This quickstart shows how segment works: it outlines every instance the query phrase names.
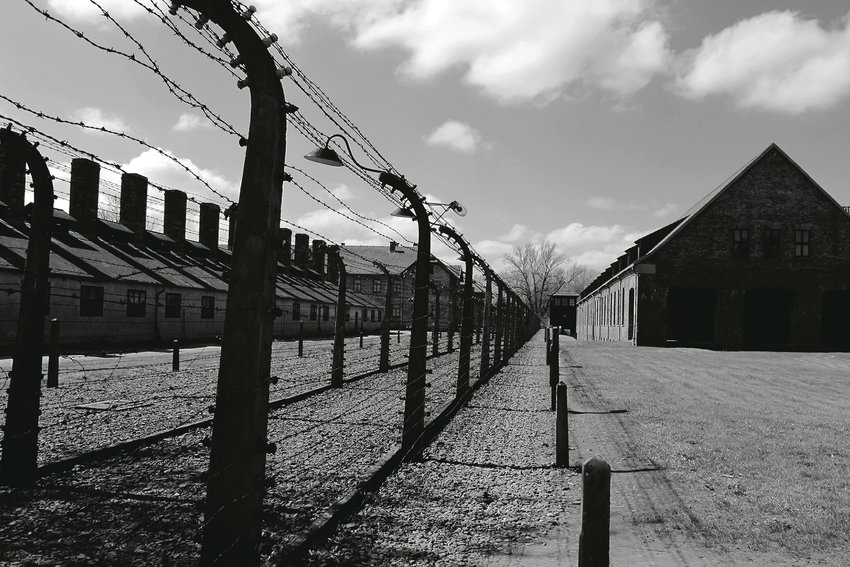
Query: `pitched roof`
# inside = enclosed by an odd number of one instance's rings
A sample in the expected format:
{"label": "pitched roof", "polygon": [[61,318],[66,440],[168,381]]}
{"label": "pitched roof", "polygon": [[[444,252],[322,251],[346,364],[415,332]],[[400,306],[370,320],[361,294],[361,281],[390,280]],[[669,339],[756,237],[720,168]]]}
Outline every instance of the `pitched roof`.
{"label": "pitched roof", "polygon": [[393,276],[400,274],[416,262],[417,249],[400,245],[396,245],[393,251],[390,246],[347,246],[340,247],[340,255],[346,267],[347,273],[358,275],[379,275],[383,273],[373,262],[378,262],[385,266]]}

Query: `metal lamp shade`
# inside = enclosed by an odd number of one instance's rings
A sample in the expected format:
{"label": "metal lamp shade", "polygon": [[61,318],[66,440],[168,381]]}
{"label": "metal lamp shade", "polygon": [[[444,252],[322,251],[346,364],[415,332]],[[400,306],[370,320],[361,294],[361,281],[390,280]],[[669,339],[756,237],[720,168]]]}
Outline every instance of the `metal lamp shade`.
{"label": "metal lamp shade", "polygon": [[339,167],[344,165],[339,156],[334,150],[327,147],[320,148],[317,148],[304,156],[308,160],[326,165]]}

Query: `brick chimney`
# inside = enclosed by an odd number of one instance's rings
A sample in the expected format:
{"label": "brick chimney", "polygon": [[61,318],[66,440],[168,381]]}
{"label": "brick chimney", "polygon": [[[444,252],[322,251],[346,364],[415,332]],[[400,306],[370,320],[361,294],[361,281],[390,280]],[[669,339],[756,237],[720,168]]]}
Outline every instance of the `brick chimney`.
{"label": "brick chimney", "polygon": [[390,252],[396,252],[399,242],[391,241],[389,247],[390,245]]}
{"label": "brick chimney", "polygon": [[327,275],[326,280],[333,282],[339,282],[339,271],[336,258],[340,257],[340,248],[336,248],[335,250],[328,250]]}
{"label": "brick chimney", "polygon": [[0,201],[4,202],[11,211],[23,212],[26,177],[26,164],[22,144],[16,144],[12,137],[21,135],[3,128],[0,132]]}
{"label": "brick chimney", "polygon": [[291,267],[292,251],[292,233],[291,229],[285,228],[279,228],[279,238],[278,261],[287,267]]}
{"label": "brick chimney", "polygon": [[164,202],[164,234],[177,242],[185,242],[187,203],[187,197],[185,192],[178,190],[166,190]]}
{"label": "brick chimney", "polygon": [[202,245],[212,250],[218,250],[219,244],[219,226],[220,208],[218,204],[204,202],[200,204],[199,211],[199,240]]}
{"label": "brick chimney", "polygon": [[138,235],[144,234],[146,227],[146,222],[148,179],[144,176],[132,173],[124,173],[121,178],[120,208],[119,217],[119,222]]}
{"label": "brick chimney", "polygon": [[294,260],[295,266],[305,272],[308,270],[309,256],[309,235],[302,233],[296,233],[295,238],[295,245]]}
{"label": "brick chimney", "polygon": [[313,253],[312,257],[313,263],[313,269],[324,278],[325,272],[326,242],[322,240],[314,240],[312,246]]}
{"label": "brick chimney", "polygon": [[228,222],[228,241],[227,246],[228,250],[233,250],[234,241],[237,221],[237,204],[234,203],[225,210],[224,215]]}
{"label": "brick chimney", "polygon": [[80,224],[85,229],[93,229],[96,225],[98,218],[98,199],[100,164],[85,158],[73,158],[71,166],[70,197],[69,212]]}

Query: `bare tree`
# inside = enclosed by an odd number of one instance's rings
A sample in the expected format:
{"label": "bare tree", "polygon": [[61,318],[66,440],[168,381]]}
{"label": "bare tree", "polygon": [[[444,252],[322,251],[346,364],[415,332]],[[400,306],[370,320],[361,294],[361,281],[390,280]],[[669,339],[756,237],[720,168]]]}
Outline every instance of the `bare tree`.
{"label": "bare tree", "polygon": [[570,261],[565,255],[557,252],[555,243],[542,239],[534,243],[528,243],[522,246],[515,245],[510,253],[506,254],[504,258],[508,268],[502,277],[524,300],[531,309],[541,317],[548,317],[550,296],[557,292],[578,292],[586,285],[588,278],[588,269]]}

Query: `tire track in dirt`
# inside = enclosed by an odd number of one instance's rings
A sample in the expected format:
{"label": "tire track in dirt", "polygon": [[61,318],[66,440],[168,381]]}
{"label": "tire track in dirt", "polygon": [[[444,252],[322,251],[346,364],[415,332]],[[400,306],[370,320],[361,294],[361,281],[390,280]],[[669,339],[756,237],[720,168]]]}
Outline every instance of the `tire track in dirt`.
{"label": "tire track in dirt", "polygon": [[[571,463],[578,464],[593,456],[598,456],[606,460],[612,468],[611,495],[611,566],[708,567],[718,565],[738,565],[728,557],[717,557],[701,545],[694,545],[693,540],[701,538],[702,526],[673,488],[663,470],[647,456],[636,453],[637,443],[633,436],[630,422],[632,418],[626,413],[606,413],[629,408],[613,407],[566,349],[561,352],[561,375],[570,390],[569,405],[571,412],[594,412],[583,414],[573,413],[570,417]],[[667,528],[665,519],[672,515],[678,516],[678,523],[687,525],[687,538],[679,537]]]}

